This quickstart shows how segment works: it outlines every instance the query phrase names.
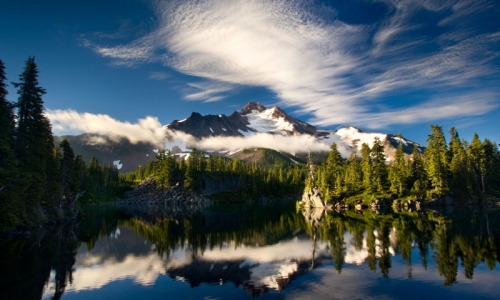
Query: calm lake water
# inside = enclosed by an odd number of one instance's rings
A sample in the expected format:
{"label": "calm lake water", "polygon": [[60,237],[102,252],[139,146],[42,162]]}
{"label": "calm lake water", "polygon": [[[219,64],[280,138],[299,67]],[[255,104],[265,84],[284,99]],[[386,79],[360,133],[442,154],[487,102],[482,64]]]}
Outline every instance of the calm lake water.
{"label": "calm lake water", "polygon": [[349,212],[296,211],[294,204],[260,206],[224,205],[186,209],[156,206],[91,207],[85,210],[85,217],[79,224],[34,232],[28,237],[0,241],[0,299],[243,299],[253,297],[282,299],[500,299],[500,210],[485,210],[478,208],[451,208],[441,211],[395,212]]}

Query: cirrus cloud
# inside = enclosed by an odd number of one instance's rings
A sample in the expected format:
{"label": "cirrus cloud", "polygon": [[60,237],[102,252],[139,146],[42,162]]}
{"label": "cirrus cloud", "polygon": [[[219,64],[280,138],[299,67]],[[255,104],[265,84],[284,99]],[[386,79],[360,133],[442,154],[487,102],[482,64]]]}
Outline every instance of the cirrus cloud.
{"label": "cirrus cloud", "polygon": [[[138,63],[159,62],[181,73],[206,79],[202,84],[190,84],[185,100],[218,101],[225,98],[240,86],[256,86],[268,88],[285,105],[313,115],[312,121],[318,125],[354,123],[371,127],[382,127],[392,124],[421,122],[414,114],[431,107],[435,113],[426,115],[429,120],[481,114],[498,107],[499,59],[500,26],[488,25],[498,10],[493,1],[472,1],[468,0],[444,1],[437,4],[433,1],[382,1],[388,11],[373,24],[350,24],[339,19],[335,8],[318,7],[310,1],[260,0],[189,0],[185,1],[154,1],[158,22],[155,30],[126,45],[104,46],[90,46],[102,56],[113,59],[116,64],[131,65]],[[400,96],[400,104],[381,113],[375,109],[387,96]],[[464,97],[471,99],[478,91],[489,93],[489,97],[476,98],[474,106],[462,106]],[[428,97],[417,102],[412,98],[404,99],[407,92],[419,93]],[[425,23],[415,22],[419,15],[426,14],[434,17]],[[464,19],[472,19],[478,22],[463,27]],[[461,94],[445,92],[452,89],[461,89]],[[458,99],[455,103],[447,100],[454,97]]]}

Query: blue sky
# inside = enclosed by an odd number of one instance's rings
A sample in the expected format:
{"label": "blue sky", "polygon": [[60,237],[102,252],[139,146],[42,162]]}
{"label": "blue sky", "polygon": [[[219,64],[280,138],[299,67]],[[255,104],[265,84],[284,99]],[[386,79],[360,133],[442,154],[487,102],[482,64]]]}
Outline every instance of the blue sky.
{"label": "blue sky", "polygon": [[[40,71],[39,83],[48,90],[44,100],[56,134],[95,130],[103,132],[113,127],[131,130],[152,130],[175,119],[183,119],[193,111],[205,114],[230,114],[249,101],[259,101],[265,105],[279,105],[294,116],[318,126],[332,129],[353,125],[364,130],[398,133],[424,144],[431,123],[442,125],[446,131],[456,125],[462,138],[471,139],[474,132],[494,140],[500,141],[500,21],[500,4],[496,1],[388,1],[257,1],[247,0],[191,1],[113,0],[101,1],[14,1],[0,0],[0,58],[4,61],[9,81],[16,81],[28,56],[34,55]],[[8,98],[15,102],[17,95],[10,85]]]}

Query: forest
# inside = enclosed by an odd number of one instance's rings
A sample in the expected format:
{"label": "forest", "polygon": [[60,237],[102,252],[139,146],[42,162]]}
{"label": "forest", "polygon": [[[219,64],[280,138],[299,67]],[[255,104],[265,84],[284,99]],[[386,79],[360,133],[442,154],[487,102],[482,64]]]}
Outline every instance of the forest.
{"label": "forest", "polygon": [[394,160],[388,165],[381,141],[376,137],[372,149],[365,142],[361,149],[361,158],[354,151],[348,159],[342,158],[335,144],[330,145],[331,150],[325,162],[316,168],[314,177],[308,176],[306,189],[315,186],[320,187],[325,193],[327,200],[349,199],[354,200],[362,200],[368,203],[376,199],[402,199],[423,201],[448,194],[456,200],[464,202],[473,197],[484,200],[489,198],[500,197],[500,153],[497,145],[487,138],[481,141],[475,133],[471,143],[460,138],[456,128],[452,127],[450,131],[451,140],[447,143],[441,126],[431,125],[431,132],[426,139],[428,143],[424,153],[420,152],[416,145],[411,156],[406,158],[403,149],[403,142],[400,142],[395,154]]}
{"label": "forest", "polygon": [[17,88],[18,101],[12,104],[7,98],[5,64],[0,59],[0,232],[8,231],[20,226],[26,227],[48,222],[59,221],[75,215],[77,208],[93,199],[109,199],[130,185],[120,177],[116,168],[108,165],[102,165],[93,157],[87,165],[80,156],[75,154],[68,141],[64,140],[55,146],[49,119],[44,114],[44,105],[42,97],[46,92],[38,83],[38,69],[33,56],[26,61],[24,71],[19,77],[19,81],[11,84]]}

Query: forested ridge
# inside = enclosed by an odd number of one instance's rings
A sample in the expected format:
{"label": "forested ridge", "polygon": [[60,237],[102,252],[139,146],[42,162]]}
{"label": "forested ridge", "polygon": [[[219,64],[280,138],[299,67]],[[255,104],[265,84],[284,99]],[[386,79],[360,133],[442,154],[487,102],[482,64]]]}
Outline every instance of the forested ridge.
{"label": "forested ridge", "polygon": [[[279,161],[272,166],[264,167],[256,163],[247,163],[237,159],[231,159],[220,156],[206,155],[200,151],[193,149],[187,158],[176,156],[169,151],[160,151],[156,156],[156,160],[148,163],[135,171],[125,174],[125,180],[132,182],[139,182],[149,177],[153,176],[162,189],[171,188],[179,183],[187,190],[201,192],[205,189],[208,182],[221,182],[227,179],[237,181],[236,192],[231,197],[237,199],[258,199],[264,197],[274,197],[295,196],[301,193],[303,189],[306,169],[304,164],[286,164]],[[263,151],[263,161],[275,161],[276,154],[271,151]]]}
{"label": "forested ridge", "polygon": [[7,80],[4,63],[0,59],[0,232],[11,230],[19,226],[29,226],[62,219],[74,214],[76,206],[97,199],[104,199],[116,194],[119,190],[128,185],[119,175],[117,169],[111,166],[100,165],[94,157],[87,166],[80,155],[76,156],[68,141],[64,139],[59,145],[55,145],[50,122],[44,114],[43,96],[46,92],[38,83],[38,69],[33,56],[26,61],[24,71],[19,77],[18,82],[12,83],[17,89],[18,99],[14,104],[7,100]]}

